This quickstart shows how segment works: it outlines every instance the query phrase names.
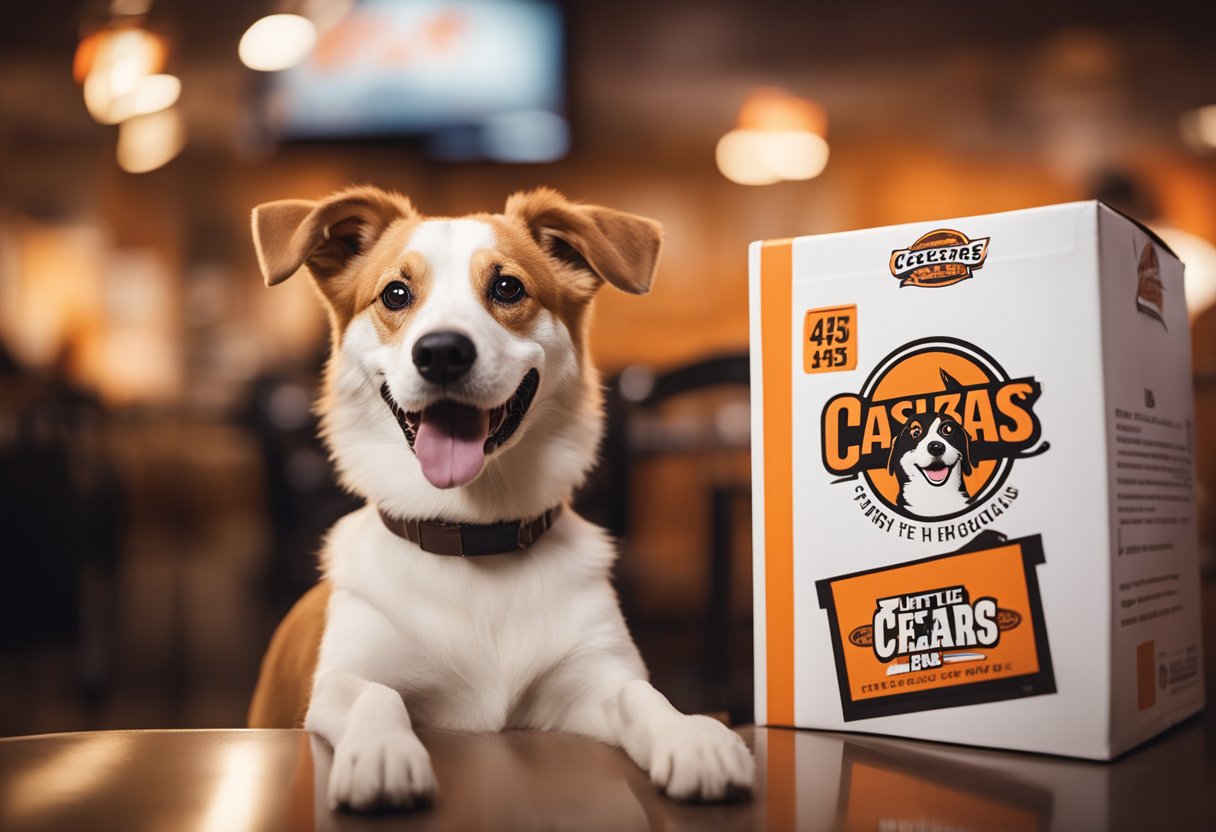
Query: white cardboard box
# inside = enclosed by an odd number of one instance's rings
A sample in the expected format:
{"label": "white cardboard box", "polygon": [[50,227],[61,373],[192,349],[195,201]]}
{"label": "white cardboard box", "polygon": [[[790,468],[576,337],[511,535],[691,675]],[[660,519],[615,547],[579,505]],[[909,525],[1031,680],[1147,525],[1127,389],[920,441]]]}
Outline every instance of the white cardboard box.
{"label": "white cardboard box", "polygon": [[757,723],[868,732],[1102,759],[1111,758],[1203,708],[1189,329],[1179,260],[1148,230],[1094,201],[982,216],[759,243],[750,246]]}

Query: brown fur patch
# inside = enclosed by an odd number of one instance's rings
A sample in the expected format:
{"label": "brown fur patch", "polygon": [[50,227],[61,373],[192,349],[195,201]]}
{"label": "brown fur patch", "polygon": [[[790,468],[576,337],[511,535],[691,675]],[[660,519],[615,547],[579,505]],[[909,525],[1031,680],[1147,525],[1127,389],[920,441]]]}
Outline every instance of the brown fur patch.
{"label": "brown fur patch", "polygon": [[[423,256],[416,252],[410,252],[403,258],[398,258],[396,267],[389,265],[377,273],[373,264],[366,271],[366,276],[355,296],[355,310],[370,310],[371,318],[381,342],[392,343],[400,340],[412,319],[424,303],[429,292],[432,276],[429,264]],[[394,310],[387,307],[381,300],[381,295],[390,284],[398,281],[404,283],[409,289],[412,299],[406,307]]]}
{"label": "brown fur patch", "polygon": [[[498,323],[520,336],[526,336],[542,307],[540,290],[543,276],[532,273],[498,250],[483,250],[475,253],[470,264],[470,281],[474,293]],[[491,294],[493,284],[504,277],[516,277],[524,286],[524,296],[516,302],[507,304],[495,301]]]}
{"label": "brown fur patch", "polygon": [[[516,218],[502,215],[484,217],[493,228],[498,247],[494,261],[504,266],[504,273],[520,277],[530,297],[557,317],[564,323],[580,355],[585,354],[587,334],[583,323],[600,282],[593,275],[572,268],[547,256],[525,225]],[[488,309],[505,325],[520,333],[535,318],[533,313],[523,321],[513,307],[496,306],[487,300]],[[487,272],[475,286],[485,298],[490,276]]]}
{"label": "brown fur patch", "polygon": [[329,582],[322,580],[299,599],[276,629],[261,665],[259,676],[248,713],[248,727],[253,728],[302,728],[309,703],[331,589]]}
{"label": "brown fur patch", "polygon": [[[402,259],[400,254],[420,221],[417,217],[393,222],[365,255],[350,264],[347,270],[327,278],[316,278],[316,284],[330,311],[334,344],[339,343],[351,321],[364,311],[379,306],[372,314],[383,338],[399,330],[412,311],[417,309],[419,297],[425,295],[426,282],[429,278],[429,270],[421,256]],[[408,308],[394,312],[379,305],[379,295],[391,281],[401,279],[403,271],[410,277],[405,281],[415,296],[415,302]]]}

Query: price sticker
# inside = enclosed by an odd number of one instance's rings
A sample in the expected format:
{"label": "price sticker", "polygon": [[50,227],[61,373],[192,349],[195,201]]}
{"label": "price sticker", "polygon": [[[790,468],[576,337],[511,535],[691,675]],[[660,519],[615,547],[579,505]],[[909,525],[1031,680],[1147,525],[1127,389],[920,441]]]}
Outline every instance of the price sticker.
{"label": "price sticker", "polygon": [[806,313],[803,334],[803,363],[805,374],[853,370],[857,364],[857,317],[856,304],[811,310]]}

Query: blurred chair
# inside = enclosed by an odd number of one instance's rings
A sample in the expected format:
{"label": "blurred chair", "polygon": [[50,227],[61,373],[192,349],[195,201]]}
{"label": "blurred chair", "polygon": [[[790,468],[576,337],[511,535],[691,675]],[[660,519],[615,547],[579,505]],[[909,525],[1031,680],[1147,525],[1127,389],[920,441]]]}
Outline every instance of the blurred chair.
{"label": "blurred chair", "polygon": [[340,517],[358,507],[362,502],[340,488],[326,448],[318,436],[318,420],[313,406],[318,394],[320,356],[311,365],[261,375],[255,379],[244,409],[243,422],[257,440],[262,458],[271,538],[263,584],[277,611],[283,611],[317,581],[318,556],[325,533]]}
{"label": "blurred chair", "polygon": [[[4,579],[0,581],[0,651],[22,663],[40,652],[66,645],[73,651],[77,692],[87,703],[95,703],[105,694],[112,679],[117,570],[127,514],[124,483],[105,452],[104,432],[108,414],[96,397],[70,383],[63,374],[43,375],[22,368],[0,347],[0,548]],[[0,732],[24,730],[22,725],[5,723]],[[20,688],[19,678],[10,683]]]}
{"label": "blurred chair", "polygon": [[[750,721],[752,710],[751,685],[731,685],[752,673],[750,651],[731,650],[731,585],[736,581],[734,562],[739,529],[735,516],[750,505],[750,481],[746,456],[749,446],[749,358],[745,352],[715,356],[657,373],[640,366],[629,367],[609,382],[606,405],[608,420],[600,468],[579,497],[579,510],[625,542],[625,568],[621,583],[623,605],[645,654],[647,618],[655,619],[655,611],[639,604],[638,574],[646,571],[646,543],[638,538],[639,512],[666,512],[674,501],[699,501],[708,520],[693,536],[708,542],[701,568],[705,569],[707,592],[698,605],[702,611],[697,701],[683,704],[700,711],[729,711],[735,721]],[[648,463],[675,458],[686,461],[698,470],[698,481],[639,508],[633,494]],[[746,692],[731,697],[732,689]]]}

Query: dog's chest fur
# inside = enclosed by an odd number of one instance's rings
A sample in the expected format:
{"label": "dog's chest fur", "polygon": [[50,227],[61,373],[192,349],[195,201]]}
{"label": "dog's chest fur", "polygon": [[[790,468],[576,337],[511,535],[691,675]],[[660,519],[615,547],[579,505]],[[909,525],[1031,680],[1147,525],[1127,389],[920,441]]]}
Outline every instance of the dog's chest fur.
{"label": "dog's chest fur", "polygon": [[[634,673],[645,673],[640,658],[628,637],[608,575],[616,553],[601,530],[569,512],[527,553],[486,558],[443,557],[425,553],[385,530],[373,509],[365,508],[342,519],[328,538],[323,564],[333,587],[329,626],[342,629],[341,638],[327,639],[322,662],[330,666],[375,664],[383,683],[400,692],[416,724],[468,731],[494,731],[506,728],[544,728],[554,709],[554,699],[578,697],[578,680],[566,671],[585,657],[611,661]],[[547,702],[543,713],[533,707],[542,685]]]}

